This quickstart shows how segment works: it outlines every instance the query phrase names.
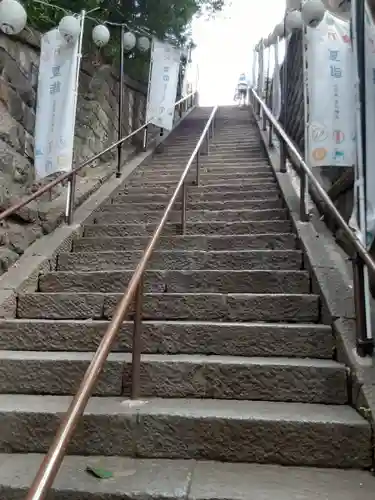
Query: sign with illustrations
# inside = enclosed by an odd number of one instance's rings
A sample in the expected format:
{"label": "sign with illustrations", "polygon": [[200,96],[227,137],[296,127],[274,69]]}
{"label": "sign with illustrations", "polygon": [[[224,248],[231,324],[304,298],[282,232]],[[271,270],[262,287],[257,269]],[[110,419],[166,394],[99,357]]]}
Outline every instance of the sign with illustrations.
{"label": "sign with illustrations", "polygon": [[353,166],[356,162],[354,81],[352,68],[353,62],[349,23],[336,18],[327,12],[325,18],[317,28],[306,28],[305,41],[305,58],[307,65],[305,77],[307,90],[307,111],[308,128],[306,150],[306,157],[310,167],[325,166]]}

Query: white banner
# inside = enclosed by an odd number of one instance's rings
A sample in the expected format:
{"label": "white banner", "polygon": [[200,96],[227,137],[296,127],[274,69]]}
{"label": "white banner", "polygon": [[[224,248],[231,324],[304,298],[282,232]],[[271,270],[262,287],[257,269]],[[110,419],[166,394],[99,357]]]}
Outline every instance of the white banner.
{"label": "white banner", "polygon": [[281,85],[280,76],[279,53],[279,44],[278,39],[274,45],[274,68],[272,84],[272,112],[278,121],[280,116],[281,108]]}
{"label": "white banner", "polygon": [[307,77],[308,101],[308,114],[309,118],[307,135],[306,154],[307,161],[311,167],[324,166],[353,166],[356,161],[354,81],[352,73],[353,58],[352,54],[349,23],[338,19],[327,12],[323,20],[317,28],[306,28],[306,45]]}
{"label": "white banner", "polygon": [[42,178],[56,172],[68,171],[72,168],[74,137],[76,102],[76,77],[78,61],[78,50],[79,44],[78,40],[73,44],[67,44],[58,30],[54,29],[42,36],[38,83],[35,131],[35,169],[37,178]]}
{"label": "white banner", "polygon": [[175,103],[177,90],[181,51],[175,48],[170,44],[153,39],[151,55],[151,72],[148,93],[146,121],[151,121],[154,125],[170,131],[173,127]]}

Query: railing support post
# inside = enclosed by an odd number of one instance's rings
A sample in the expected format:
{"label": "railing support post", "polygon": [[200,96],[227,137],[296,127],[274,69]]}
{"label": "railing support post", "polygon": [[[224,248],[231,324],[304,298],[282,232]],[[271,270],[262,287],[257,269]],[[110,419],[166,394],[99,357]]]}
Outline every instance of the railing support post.
{"label": "railing support post", "polygon": [[374,345],[372,339],[368,339],[367,334],[366,312],[365,297],[365,288],[364,265],[362,260],[356,252],[352,260],[353,266],[353,286],[354,300],[356,319],[356,347],[357,353],[360,357],[371,356],[373,355]]}
{"label": "railing support post", "polygon": [[187,203],[187,193],[186,182],[184,182],[182,186],[182,191],[181,212],[181,235],[183,235],[186,233],[186,229]]}
{"label": "railing support post", "polygon": [[140,386],[141,362],[142,346],[142,313],[143,291],[143,276],[142,276],[137,288],[135,296],[134,323],[133,329],[132,350],[131,385],[131,399],[138,399],[140,396],[141,387]]}
{"label": "railing support post", "polygon": [[200,182],[200,151],[198,151],[196,157],[196,186],[199,186]]}
{"label": "railing support post", "polygon": [[73,221],[73,214],[75,202],[75,196],[76,178],[76,174],[75,173],[70,176],[68,183],[67,192],[66,208],[65,215],[65,220],[66,224],[71,225]]}
{"label": "railing support post", "polygon": [[309,218],[306,208],[306,194],[307,188],[306,177],[305,173],[301,170],[300,177],[300,218],[302,222],[308,222]]}
{"label": "railing support post", "polygon": [[269,124],[269,129],[268,142],[268,146],[271,148],[273,148],[273,126],[271,122]]}
{"label": "railing support post", "polygon": [[286,145],[282,138],[280,138],[280,172],[282,173],[286,173],[287,171],[286,160],[287,162],[287,150]]}
{"label": "railing support post", "polygon": [[265,131],[267,130],[267,116],[265,112],[263,112],[262,115],[262,130]]}
{"label": "railing support post", "polygon": [[148,140],[148,127],[146,126],[144,130],[143,137],[142,147],[143,151],[145,151],[147,150]]}

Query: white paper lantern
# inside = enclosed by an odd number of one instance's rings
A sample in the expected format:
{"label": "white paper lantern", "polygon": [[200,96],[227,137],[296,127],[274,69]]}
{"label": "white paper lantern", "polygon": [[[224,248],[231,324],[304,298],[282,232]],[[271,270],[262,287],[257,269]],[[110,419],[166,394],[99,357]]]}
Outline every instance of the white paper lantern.
{"label": "white paper lantern", "polygon": [[102,47],[106,45],[109,41],[110,37],[110,33],[108,29],[105,25],[98,25],[96,26],[95,26],[92,32],[92,37],[93,41],[98,47]]}
{"label": "white paper lantern", "polygon": [[277,24],[274,30],[275,37],[276,36],[280,38],[281,38],[285,36],[285,27],[284,22],[280,22],[282,23]]}
{"label": "white paper lantern", "polygon": [[27,20],[27,15],[25,10],[23,6],[16,0],[2,0],[0,3],[0,29],[6,34],[10,35],[14,35],[19,33],[25,28]]}
{"label": "white paper lantern", "polygon": [[286,13],[285,22],[287,30],[291,30],[290,31],[302,29],[303,25],[302,16],[300,11],[296,10],[292,11],[290,11]]}
{"label": "white paper lantern", "polygon": [[271,46],[275,44],[276,44],[277,40],[277,37],[275,33],[274,32],[270,34],[268,38],[269,44]]}
{"label": "white paper lantern", "polygon": [[136,39],[135,35],[131,32],[126,32],[124,35],[123,40],[124,44],[124,48],[126,51],[130,51],[131,50],[135,47],[136,43]]}
{"label": "white paper lantern", "polygon": [[138,49],[142,52],[147,52],[150,48],[151,44],[149,38],[144,36],[142,36],[138,38],[137,45]]}
{"label": "white paper lantern", "polygon": [[62,18],[60,22],[58,27],[59,31],[62,36],[66,41],[66,42],[70,44],[76,41],[79,36],[81,28],[80,24],[80,20],[76,17],[69,15]]}
{"label": "white paper lantern", "polygon": [[325,8],[323,2],[320,0],[309,0],[302,6],[301,13],[302,19],[306,26],[312,28],[316,28],[320,24],[324,17],[325,13]]}
{"label": "white paper lantern", "polygon": [[301,7],[301,0],[286,0],[286,9],[289,10],[299,10]]}

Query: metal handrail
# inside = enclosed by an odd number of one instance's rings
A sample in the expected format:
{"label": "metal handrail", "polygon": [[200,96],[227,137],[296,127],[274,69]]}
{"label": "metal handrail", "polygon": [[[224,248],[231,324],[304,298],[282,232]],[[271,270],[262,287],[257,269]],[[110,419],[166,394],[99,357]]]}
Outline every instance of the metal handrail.
{"label": "metal handrail", "polygon": [[213,134],[215,117],[218,107],[215,106],[206,124],[198,142],[188,161],[174,192],[165,210],[161,220],[150,241],[134,273],[97,350],[83,378],[79,388],[68,409],[49,450],[43,461],[25,500],[43,500],[52,484],[60,467],[68,445],[80,418],[83,414],[91,394],[110,352],[115,339],[130,308],[135,297],[135,310],[132,355],[132,399],[138,397],[140,381],[142,303],[143,289],[143,274],[173,207],[182,189],[181,217],[181,231],[184,235],[186,226],[187,192],[187,176],[194,161],[196,161],[196,178],[195,185],[199,185],[199,158],[205,139],[206,141],[206,153],[209,153],[209,141]]}
{"label": "metal handrail", "polygon": [[[368,270],[375,276],[375,262],[361,241],[351,229],[334,204],[331,199],[313,173],[292,141],[266,104],[257,94],[255,90],[251,88],[251,94],[256,104],[263,110],[263,130],[266,130],[265,122],[268,120],[270,125],[268,145],[272,145],[272,133],[275,132],[282,141],[280,164],[280,171],[286,173],[286,161],[285,148],[287,148],[293,155],[299,167],[298,172],[301,179],[300,186],[300,216],[301,220],[307,222],[308,218],[306,211],[306,181],[308,180],[321,198],[329,214],[346,236],[355,249],[355,255],[353,259],[353,267],[354,297],[356,313],[357,331],[357,348],[358,352],[361,356],[372,355],[374,347],[374,340],[372,336],[367,334],[366,329],[365,312],[364,308],[365,300],[363,290],[363,265],[367,266]],[[258,111],[253,104],[254,111],[256,115]]]}
{"label": "metal handrail", "polygon": [[[81,169],[99,159],[107,153],[119,146],[143,130],[146,130],[154,119],[154,117],[137,129],[121,139],[113,143],[105,149],[84,161],[75,168],[70,171],[60,175],[55,179],[39,189],[37,191],[18,203],[12,206],[0,213],[0,222],[8,217],[34,200],[38,198],[50,190],[57,185],[62,183],[66,180],[72,180]],[[72,221],[72,213],[74,206],[74,186],[71,186],[67,212],[66,215],[66,221],[69,225]],[[176,102],[174,106],[176,107],[190,99],[194,98],[195,93],[194,91]],[[162,116],[168,110],[166,110],[158,116]]]}

